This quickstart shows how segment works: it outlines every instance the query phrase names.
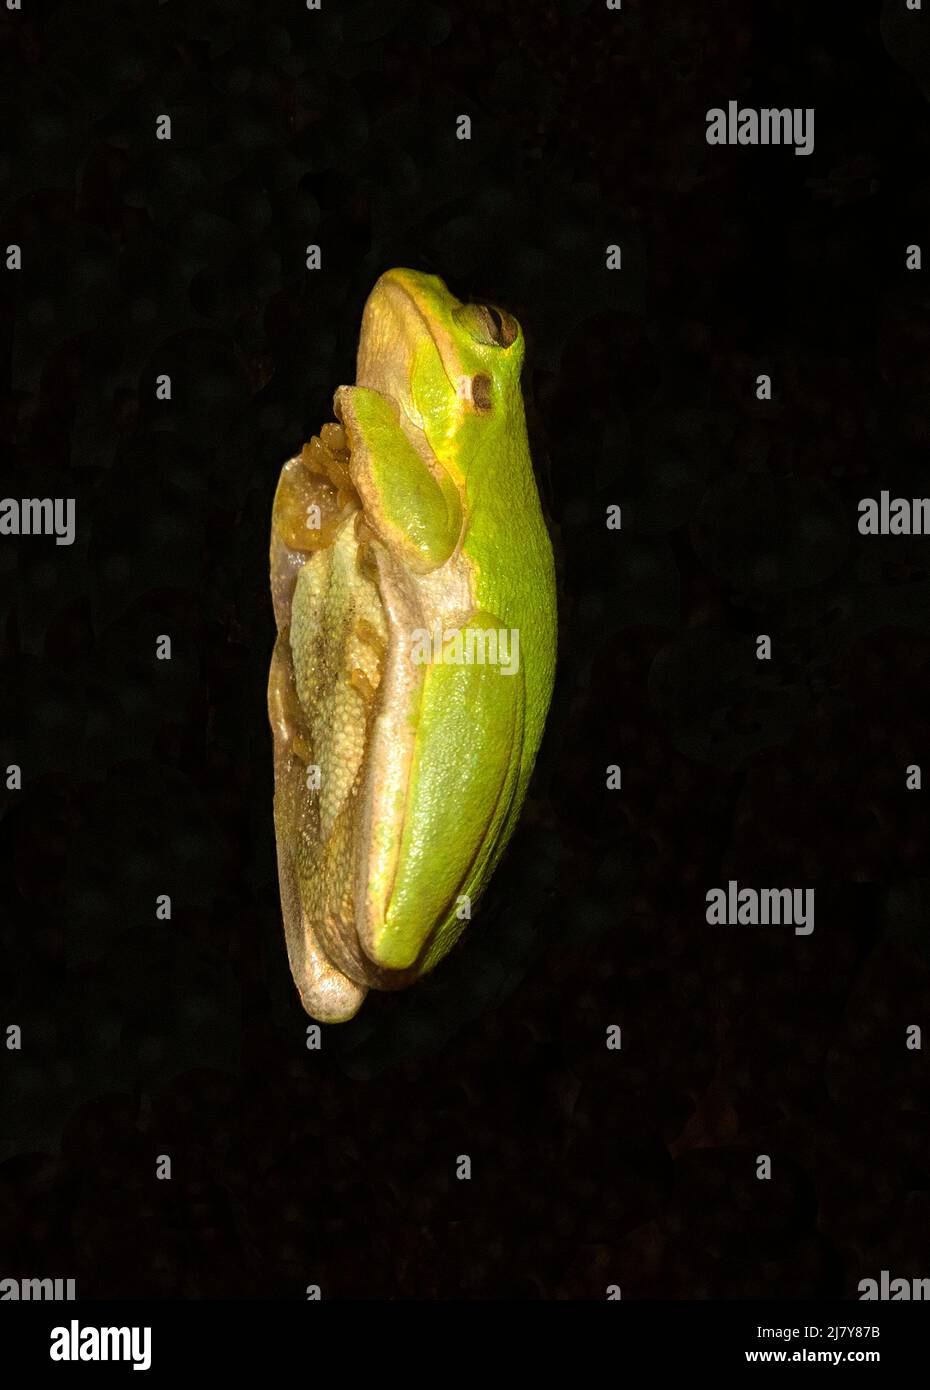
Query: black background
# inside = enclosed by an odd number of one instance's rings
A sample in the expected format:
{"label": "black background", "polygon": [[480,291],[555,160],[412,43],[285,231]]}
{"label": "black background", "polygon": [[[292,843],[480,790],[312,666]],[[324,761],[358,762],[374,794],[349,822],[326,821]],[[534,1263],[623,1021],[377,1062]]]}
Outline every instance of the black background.
{"label": "black background", "polygon": [[[77,542],[3,537],[1,766],[22,765],[23,791],[3,791],[0,848],[0,1028],[22,1027],[22,1052],[0,1051],[0,1275],[76,1277],[79,1297],[301,1297],[312,1282],[329,1298],[596,1298],[618,1283],[625,1298],[853,1297],[863,1276],[930,1276],[927,1053],[905,1050],[905,1028],[930,1024],[926,791],[905,791],[906,765],[926,763],[930,701],[930,581],[925,538],[858,536],[860,497],[928,493],[930,336],[925,275],[904,269],[908,243],[930,250],[930,16],[889,3],[752,0],[651,4],[358,3],[25,2],[3,17],[3,242],[22,245],[24,270],[3,273],[5,496],[75,497]],[[536,471],[560,571],[560,663],[548,730],[521,826],[460,949],[413,991],[370,999],[313,1052],[288,970],[277,899],[265,687],[274,629],[266,572],[271,499],[281,463],[330,416],[333,388],[352,379],[360,309],[378,273],[394,264],[436,271],[460,297],[490,298],[518,315],[529,342],[524,384]],[[815,151],[707,146],[705,111],[728,102],[816,108]],[[727,883],[816,888],[816,931],[706,925],[705,892]],[[173,401],[155,401],[155,376],[171,373]],[[755,399],[759,372],[773,376],[773,402]],[[455,1180],[456,1155],[472,1156],[473,1181]],[[172,1181],[155,1181],[156,1155],[171,1154]],[[772,1155],[772,1181],[755,1180],[757,1154]],[[623,506],[623,531],[605,529],[608,504]],[[305,270],[307,244],[322,246],[322,271]],[[157,635],[172,636],[172,661],[155,661]],[[756,661],[757,634],[772,636],[773,660]],[[157,115],[171,115],[171,143],[154,139]],[[623,270],[604,269],[609,244],[623,247]],[[459,114],[472,116],[471,142],[454,138]],[[171,922],[154,918],[160,893],[172,896]],[[606,1050],[609,1025],[623,1028],[623,1051]],[[622,791],[604,787],[612,763],[623,767]]]}

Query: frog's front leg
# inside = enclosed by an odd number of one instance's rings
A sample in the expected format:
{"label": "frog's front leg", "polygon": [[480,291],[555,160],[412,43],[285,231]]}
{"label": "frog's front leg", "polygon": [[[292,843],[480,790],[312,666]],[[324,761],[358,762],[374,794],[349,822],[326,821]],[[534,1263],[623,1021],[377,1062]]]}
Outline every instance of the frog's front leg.
{"label": "frog's front leg", "polygon": [[458,487],[424,442],[418,449],[401,427],[399,409],[392,399],[370,388],[342,386],[335,394],[335,409],[343,423],[350,448],[349,472],[364,509],[365,517],[375,532],[410,570],[417,574],[428,573],[448,561],[460,539],[464,516]]}

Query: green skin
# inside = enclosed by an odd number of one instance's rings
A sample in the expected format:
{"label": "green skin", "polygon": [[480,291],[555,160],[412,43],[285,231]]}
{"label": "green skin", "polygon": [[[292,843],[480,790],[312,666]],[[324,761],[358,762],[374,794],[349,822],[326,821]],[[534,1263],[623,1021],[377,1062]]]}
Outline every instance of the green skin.
{"label": "green skin", "polygon": [[518,819],[544,727],[555,675],[556,601],[553,558],[532,470],[520,384],[525,341],[515,320],[458,301],[437,277],[400,268],[380,277],[366,305],[359,348],[358,385],[339,389],[335,402],[352,447],[351,471],[368,523],[397,566],[416,577],[445,575],[453,567],[468,578],[474,602],[470,625],[519,632],[519,670],[506,677],[496,665],[430,663],[404,714],[413,737],[403,806],[369,827],[378,852],[367,867],[366,925],[358,934],[368,956],[380,967],[424,973],[446,954],[467,922],[459,896],[475,901],[494,868]]}

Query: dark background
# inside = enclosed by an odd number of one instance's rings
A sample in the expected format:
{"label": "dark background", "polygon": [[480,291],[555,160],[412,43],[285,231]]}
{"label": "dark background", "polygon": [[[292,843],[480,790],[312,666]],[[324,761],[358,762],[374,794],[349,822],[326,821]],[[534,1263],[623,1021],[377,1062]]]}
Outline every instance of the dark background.
{"label": "dark background", "polygon": [[[930,336],[925,275],[904,270],[908,242],[930,254],[930,18],[893,3],[730,1],[652,4],[352,3],[54,3],[29,2],[3,15],[3,242],[23,245],[24,270],[3,275],[5,496],[76,497],[77,542],[3,537],[0,764],[21,763],[25,786],[0,802],[0,1029],[22,1027],[22,1052],[0,1051],[0,1275],[76,1277],[78,1296],[301,1297],[312,1282],[329,1298],[601,1298],[614,1282],[627,1298],[854,1297],[860,1277],[929,1275],[928,1054],[904,1049],[907,1025],[930,1025],[928,791],[905,791],[905,766],[928,761],[930,579],[925,538],[858,536],[859,498],[928,493]],[[377,275],[395,263],[438,272],[461,297],[489,297],[518,315],[527,335],[526,395],[534,457],[560,573],[560,665],[548,730],[521,826],[461,946],[425,983],[397,996],[374,995],[314,1053],[287,965],[277,897],[265,685],[274,629],[266,574],[270,505],[280,464],[330,416],[333,388],[352,379],[361,306]],[[816,887],[816,931],[706,925],[704,893],[734,877],[743,885]],[[704,113],[734,98],[743,105],[816,107],[815,150],[708,147]],[[157,403],[153,379],[171,373],[175,399]],[[755,377],[773,375],[774,401],[756,401]],[[305,270],[306,244],[321,244],[323,271]],[[772,636],[773,661],[755,660],[756,634]],[[608,503],[624,507],[620,534],[604,527]],[[608,244],[623,246],[623,271],[604,269]],[[756,1154],[772,1155],[772,1181],[756,1181]],[[472,1182],[453,1177],[460,1153],[473,1158]],[[173,118],[170,144],[153,136],[160,113]],[[172,1181],[154,1180],[160,1153],[172,1156]],[[606,1050],[608,1025],[623,1027],[623,1051]],[[622,791],[604,788],[610,763],[623,767]],[[471,142],[454,139],[460,113],[473,118]],[[171,922],[154,919],[160,893],[173,901]],[[164,632],[174,659],[154,660]]]}

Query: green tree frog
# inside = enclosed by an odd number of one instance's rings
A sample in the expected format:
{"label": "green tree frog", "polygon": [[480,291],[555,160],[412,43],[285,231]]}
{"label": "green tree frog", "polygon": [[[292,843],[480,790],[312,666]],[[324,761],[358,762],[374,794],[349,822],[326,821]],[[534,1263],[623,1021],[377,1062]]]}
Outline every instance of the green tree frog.
{"label": "green tree frog", "polygon": [[355,1015],[369,988],[392,989],[408,985],[433,968],[456,942],[511,833],[525,797],[549,705],[555,667],[556,605],[553,558],[529,454],[520,381],[525,342],[518,322],[500,308],[457,301],[438,276],[397,268],[380,276],[363,308],[355,385],[336,389],[336,419],[283,466],[272,507],[271,587],[278,632],[268,689],[275,769],[274,814],[281,902],[290,968],[306,1011],[318,1021],[341,1022]]}

